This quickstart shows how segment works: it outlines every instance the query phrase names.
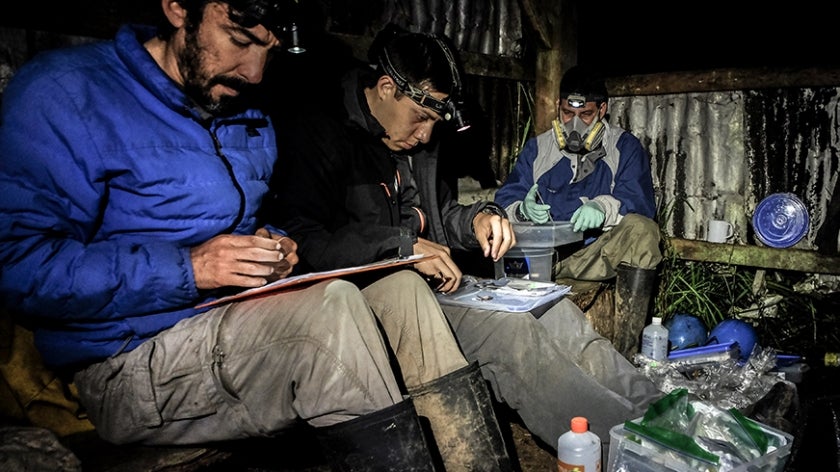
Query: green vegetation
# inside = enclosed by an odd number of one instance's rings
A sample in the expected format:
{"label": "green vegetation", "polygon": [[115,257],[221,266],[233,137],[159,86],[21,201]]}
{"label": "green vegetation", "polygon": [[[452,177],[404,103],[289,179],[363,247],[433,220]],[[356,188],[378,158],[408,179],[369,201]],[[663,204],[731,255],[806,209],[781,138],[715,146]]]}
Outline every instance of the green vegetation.
{"label": "green vegetation", "polygon": [[760,346],[773,348],[780,352],[800,353],[814,346],[829,350],[840,350],[840,300],[836,292],[825,294],[803,288],[812,275],[792,271],[773,271],[749,267],[683,260],[676,257],[666,244],[665,255],[659,271],[659,289],[654,302],[654,315],[665,319],[677,313],[688,313],[698,316],[710,329],[723,319],[736,318],[750,322],[756,329]]}
{"label": "green vegetation", "polygon": [[534,93],[532,84],[520,81],[516,81],[516,97],[514,107],[510,115],[516,117],[514,141],[515,146],[511,151],[507,172],[509,174],[512,170],[516,161],[524,146],[529,137],[533,137],[533,123],[535,111]]}

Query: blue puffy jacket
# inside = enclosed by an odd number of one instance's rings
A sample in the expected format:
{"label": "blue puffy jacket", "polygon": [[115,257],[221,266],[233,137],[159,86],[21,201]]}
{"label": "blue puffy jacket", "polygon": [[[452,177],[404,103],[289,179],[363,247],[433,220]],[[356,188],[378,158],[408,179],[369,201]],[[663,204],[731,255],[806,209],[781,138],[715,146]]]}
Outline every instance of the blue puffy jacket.
{"label": "blue puffy jacket", "polygon": [[191,247],[222,233],[252,234],[256,230],[255,212],[265,192],[276,155],[275,135],[267,117],[256,109],[228,118],[202,118],[176,84],[161,70],[141,44],[155,33],[149,28],[123,27],[112,41],[43,53],[20,69],[4,92],[0,128],[0,264],[0,289],[4,304],[35,332],[36,344],[48,365],[75,369],[135,347],[151,336],[198,312],[192,307],[217,295],[196,289],[189,254]]}

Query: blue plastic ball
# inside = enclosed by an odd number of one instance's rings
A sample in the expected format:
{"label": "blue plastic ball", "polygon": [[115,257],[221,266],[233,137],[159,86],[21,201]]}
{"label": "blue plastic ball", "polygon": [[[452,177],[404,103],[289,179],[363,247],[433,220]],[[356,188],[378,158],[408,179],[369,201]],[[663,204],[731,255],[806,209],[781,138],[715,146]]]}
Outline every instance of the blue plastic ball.
{"label": "blue plastic ball", "polygon": [[732,342],[737,342],[740,350],[740,360],[745,361],[749,358],[757,342],[758,338],[756,331],[752,325],[742,320],[734,319],[728,319],[720,322],[710,332],[707,344],[724,344]]}
{"label": "blue plastic ball", "polygon": [[676,313],[665,321],[664,325],[669,329],[669,339],[671,350],[676,350],[702,346],[707,342],[708,331],[704,322],[698,317],[694,315],[686,313]]}

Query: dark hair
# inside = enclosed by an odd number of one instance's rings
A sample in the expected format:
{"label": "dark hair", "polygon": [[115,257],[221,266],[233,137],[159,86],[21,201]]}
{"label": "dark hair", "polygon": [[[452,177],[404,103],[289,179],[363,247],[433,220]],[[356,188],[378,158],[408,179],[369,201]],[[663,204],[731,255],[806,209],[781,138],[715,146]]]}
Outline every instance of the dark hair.
{"label": "dark hair", "polygon": [[[371,64],[378,68],[378,72],[388,74],[383,64],[386,60],[390,62],[391,67],[409,83],[418,87],[426,82],[435,91],[447,94],[452,94],[460,91],[453,89],[454,83],[460,85],[460,76],[459,65],[446,38],[427,34],[410,32],[390,23],[377,34],[368,51],[368,58]],[[447,58],[447,53],[451,55],[453,63]]]}
{"label": "dark hair", "polygon": [[583,66],[573,66],[565,72],[560,84],[560,98],[566,98],[571,94],[584,96],[586,101],[593,101],[599,104],[607,101],[608,94],[603,77],[596,70]]}
{"label": "dark hair", "polygon": [[[178,0],[179,4],[187,11],[187,25],[200,25],[206,4],[215,3],[226,4],[230,6],[229,16],[230,20],[239,25],[248,28],[261,24],[274,33],[275,36],[280,37],[291,15],[295,0]],[[160,26],[158,35],[162,38],[168,38],[175,30],[169,22],[165,21]]]}

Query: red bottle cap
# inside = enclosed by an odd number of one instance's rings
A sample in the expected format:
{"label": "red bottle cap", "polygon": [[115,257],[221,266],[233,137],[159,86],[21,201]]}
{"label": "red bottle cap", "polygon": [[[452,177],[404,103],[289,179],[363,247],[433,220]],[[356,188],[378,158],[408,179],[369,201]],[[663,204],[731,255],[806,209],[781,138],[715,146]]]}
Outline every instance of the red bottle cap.
{"label": "red bottle cap", "polygon": [[588,431],[588,420],[584,417],[574,417],[571,421],[571,431],[578,433],[582,433]]}

